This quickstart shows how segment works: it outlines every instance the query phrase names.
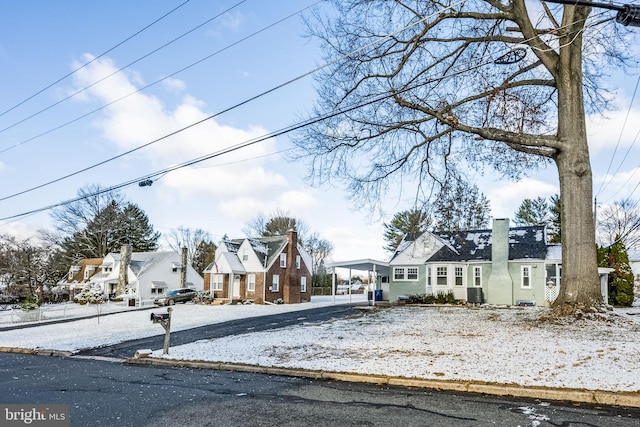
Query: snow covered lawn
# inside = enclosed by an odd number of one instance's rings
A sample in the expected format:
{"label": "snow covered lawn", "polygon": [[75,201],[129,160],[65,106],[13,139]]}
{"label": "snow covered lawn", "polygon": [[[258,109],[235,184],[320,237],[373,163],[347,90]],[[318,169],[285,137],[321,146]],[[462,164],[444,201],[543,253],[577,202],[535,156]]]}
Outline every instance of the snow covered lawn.
{"label": "snow covered lawn", "polygon": [[[149,310],[129,309],[120,303],[120,313],[63,323],[45,324],[34,323],[31,328],[0,331],[0,347],[10,347],[32,349],[43,349],[76,352],[83,349],[114,344],[129,340],[164,334],[164,330],[161,325],[152,323],[149,316],[153,312],[167,312],[166,307],[156,307]],[[331,305],[334,300],[330,297],[314,298],[312,303],[280,305],[212,305],[180,304],[173,306],[171,330],[176,331],[242,318],[267,315]],[[74,311],[75,316],[96,315],[96,306],[72,304],[67,310]],[[10,313],[0,313],[0,322],[1,326],[11,326],[7,321],[2,322],[1,317],[16,316]],[[353,295],[351,301],[366,301],[366,296]],[[336,297],[337,303],[347,303],[351,300],[347,297]],[[118,304],[111,304],[110,311],[117,311]]]}
{"label": "snow covered lawn", "polygon": [[154,356],[164,358],[247,363],[256,365],[434,379],[483,381],[497,383],[613,391],[640,391],[640,313],[636,316],[627,315],[630,311],[619,311],[612,321],[582,321],[560,325],[538,322],[537,318],[543,309],[471,309],[452,307],[420,307],[407,306],[387,309],[359,317],[322,324],[309,324],[280,330],[209,340],[171,348],[169,356],[163,356],[161,350],[154,352]]}
{"label": "snow covered lawn", "polygon": [[[536,386],[578,388],[597,390],[640,392],[640,308],[617,310],[605,320],[588,320],[557,324],[537,321],[544,308],[481,308],[400,306],[373,311],[355,311],[353,318],[319,324],[304,324],[274,331],[249,333],[238,336],[208,340],[171,348],[169,356],[163,356],[161,350],[154,351],[153,357],[242,363],[269,366],[434,379],[469,380]],[[162,326],[150,323],[150,310],[134,310],[102,317],[57,324],[35,326],[25,329],[0,331],[0,347],[39,348],[74,352],[84,348],[112,344],[126,340],[164,334]],[[265,305],[203,306],[190,304],[173,306],[172,331],[240,318],[314,307],[333,303],[329,297],[304,304],[269,306]],[[152,311],[166,312],[164,307]],[[337,302],[348,302],[341,296]]]}

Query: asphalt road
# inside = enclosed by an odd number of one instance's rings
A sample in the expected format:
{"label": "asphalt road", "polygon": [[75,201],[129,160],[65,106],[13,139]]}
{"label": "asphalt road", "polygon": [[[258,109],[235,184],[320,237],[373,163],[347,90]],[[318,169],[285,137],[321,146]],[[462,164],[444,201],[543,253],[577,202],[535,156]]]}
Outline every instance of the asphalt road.
{"label": "asphalt road", "polygon": [[[177,346],[205,339],[209,339],[251,332],[282,328],[300,323],[323,322],[346,317],[362,315],[362,310],[357,308],[358,304],[340,304],[278,314],[234,320],[171,333],[170,346]],[[140,349],[150,349],[155,350],[163,348],[164,334],[162,335],[122,342],[115,345],[90,349],[82,351],[78,354],[89,356],[100,356],[120,358],[126,358],[133,357],[136,351]]]}
{"label": "asphalt road", "polygon": [[[97,425],[125,427],[151,426],[298,427],[403,426],[571,426],[634,427],[640,425],[640,411],[522,400],[397,387],[384,387],[368,384],[327,381],[247,373],[131,365],[87,359],[50,357],[7,353],[0,355],[0,404],[68,404],[70,409],[70,425],[80,427]],[[0,426],[3,420],[0,412]]]}

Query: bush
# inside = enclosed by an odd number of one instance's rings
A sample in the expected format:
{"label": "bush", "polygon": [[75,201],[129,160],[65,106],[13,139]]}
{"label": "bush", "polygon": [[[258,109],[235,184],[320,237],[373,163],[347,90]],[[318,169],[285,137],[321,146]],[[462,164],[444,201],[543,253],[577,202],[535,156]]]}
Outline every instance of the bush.
{"label": "bush", "polygon": [[33,297],[29,297],[23,301],[18,304],[21,310],[26,311],[30,311],[35,310],[39,308],[39,306],[35,298]]}
{"label": "bush", "polygon": [[105,298],[104,292],[102,290],[99,285],[95,285],[87,284],[81,291],[79,294],[74,297],[74,301],[82,305],[87,303],[92,304],[101,304],[104,302]]}

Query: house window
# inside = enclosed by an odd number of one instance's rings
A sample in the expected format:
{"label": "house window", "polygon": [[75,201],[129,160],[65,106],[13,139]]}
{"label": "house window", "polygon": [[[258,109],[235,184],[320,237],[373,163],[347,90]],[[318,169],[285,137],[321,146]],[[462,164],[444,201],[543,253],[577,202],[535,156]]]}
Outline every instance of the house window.
{"label": "house window", "polygon": [[211,275],[211,286],[212,290],[216,290],[220,291],[223,290],[223,275],[221,274]]}
{"label": "house window", "polygon": [[521,269],[521,287],[524,288],[531,288],[531,267],[529,266],[522,266]]}
{"label": "house window", "polygon": [[482,267],[474,267],[474,287],[482,287]]}
{"label": "house window", "polygon": [[394,267],[394,280],[404,280],[405,278],[405,268],[403,267]]}
{"label": "house window", "polygon": [[302,276],[300,280],[301,293],[305,293],[307,290],[306,276]]}
{"label": "house window", "polygon": [[247,277],[248,282],[247,285],[247,290],[252,292],[255,291],[256,275],[254,274],[249,274]]}
{"label": "house window", "polygon": [[436,270],[436,284],[439,286],[447,286],[447,267],[437,267]]}
{"label": "house window", "polygon": [[461,267],[456,266],[455,269],[455,286],[463,286],[463,268]]}
{"label": "house window", "polygon": [[407,280],[418,280],[418,268],[416,267],[408,267],[407,270]]}
{"label": "house window", "polygon": [[282,268],[286,268],[286,261],[287,255],[285,253],[281,253],[280,256],[280,267]]}
{"label": "house window", "polygon": [[431,267],[427,267],[426,273],[427,275],[427,286],[430,287],[432,286],[431,269]]}
{"label": "house window", "polygon": [[272,280],[271,292],[278,292],[279,290],[279,275],[273,275]]}
{"label": "house window", "polygon": [[73,271],[70,270],[68,274],[68,281],[71,281],[73,278],[73,273],[74,275]]}
{"label": "house window", "polygon": [[244,261],[248,261],[248,250],[246,249],[243,250],[242,260]]}
{"label": "house window", "polygon": [[296,268],[299,269],[300,269],[301,265],[301,259],[300,255],[296,255]]}

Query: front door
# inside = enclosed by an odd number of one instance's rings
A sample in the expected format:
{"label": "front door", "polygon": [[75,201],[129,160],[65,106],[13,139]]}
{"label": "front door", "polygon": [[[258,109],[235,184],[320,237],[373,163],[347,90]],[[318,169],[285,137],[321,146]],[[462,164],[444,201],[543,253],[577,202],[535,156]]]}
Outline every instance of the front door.
{"label": "front door", "polygon": [[240,298],[240,276],[238,275],[234,275],[233,286],[233,292],[232,296],[234,299],[239,298]]}

